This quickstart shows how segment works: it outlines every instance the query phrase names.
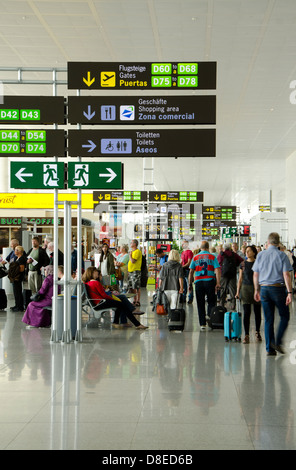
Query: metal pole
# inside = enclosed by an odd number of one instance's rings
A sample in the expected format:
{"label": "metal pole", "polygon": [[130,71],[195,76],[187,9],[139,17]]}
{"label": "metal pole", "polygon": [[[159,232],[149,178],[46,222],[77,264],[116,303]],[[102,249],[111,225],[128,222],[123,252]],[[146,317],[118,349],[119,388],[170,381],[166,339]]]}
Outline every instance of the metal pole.
{"label": "metal pole", "polygon": [[82,199],[81,194],[81,189],[78,189],[77,194],[77,254],[77,329],[75,337],[75,341],[80,342],[82,341],[82,321],[81,317],[82,305],[82,279],[81,281],[82,275],[81,276],[82,268],[82,224],[81,203]]}
{"label": "metal pole", "polygon": [[64,290],[64,328],[62,336],[62,343],[71,343],[71,294],[70,290],[71,262],[71,247],[70,243],[71,231],[71,205],[70,201],[64,201],[64,266],[64,277],[65,281]]}
{"label": "metal pole", "polygon": [[[52,312],[52,316],[51,337],[50,341],[54,342],[58,342],[57,323],[57,306],[58,298],[57,300],[58,292],[58,189],[54,187],[54,260],[53,267],[54,271],[53,275],[54,281],[53,289]],[[56,96],[57,92],[56,87],[56,74],[54,69],[53,74],[53,83],[54,81],[53,90],[53,96]],[[58,128],[57,124],[54,124],[54,129]],[[58,162],[58,157],[55,157],[55,162]]]}
{"label": "metal pole", "polygon": [[[82,279],[81,281],[82,275],[81,276],[82,266],[82,193],[81,189],[77,189],[77,328],[75,338],[75,342],[82,342],[82,321],[81,317],[82,307]],[[80,96],[80,90],[78,90],[76,95]],[[78,161],[81,162],[81,157],[78,157]],[[81,127],[78,123],[79,130]]]}
{"label": "metal pole", "polygon": [[58,267],[57,268],[58,252],[58,190],[54,188],[54,266],[53,264],[54,270],[54,279],[53,290],[52,313],[52,318],[51,337],[50,342],[58,342],[57,323],[57,319],[58,285],[58,277],[57,273]]}

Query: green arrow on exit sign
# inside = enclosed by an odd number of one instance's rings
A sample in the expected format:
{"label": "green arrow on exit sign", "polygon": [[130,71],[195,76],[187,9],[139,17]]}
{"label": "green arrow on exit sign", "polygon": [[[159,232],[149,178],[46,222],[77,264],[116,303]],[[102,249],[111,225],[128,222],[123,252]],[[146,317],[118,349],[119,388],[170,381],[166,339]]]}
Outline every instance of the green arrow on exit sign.
{"label": "green arrow on exit sign", "polygon": [[64,189],[64,163],[44,162],[11,161],[10,164],[10,187],[16,189]]}
{"label": "green arrow on exit sign", "polygon": [[120,162],[68,162],[68,188],[89,189],[123,189],[123,164]]}

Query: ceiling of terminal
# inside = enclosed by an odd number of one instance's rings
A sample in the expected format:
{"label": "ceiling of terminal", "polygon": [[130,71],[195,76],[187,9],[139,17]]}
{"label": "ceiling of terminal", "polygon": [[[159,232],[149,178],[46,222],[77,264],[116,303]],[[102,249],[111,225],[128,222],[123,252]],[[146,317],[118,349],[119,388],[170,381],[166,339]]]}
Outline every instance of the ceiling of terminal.
{"label": "ceiling of terminal", "polygon": [[[259,204],[269,204],[271,194],[273,207],[285,207],[285,160],[296,150],[296,105],[290,99],[293,83],[296,79],[296,0],[4,0],[0,0],[0,67],[66,67],[68,61],[129,62],[217,61],[217,91],[190,91],[185,94],[204,94],[217,93],[216,158],[189,158],[119,159],[125,163],[125,189],[143,189],[143,182],[153,182],[155,190],[203,190],[205,205],[236,205],[240,208],[243,220],[257,212]],[[51,94],[53,89],[49,86],[6,84],[3,93],[12,95]],[[61,85],[57,94],[74,94]],[[11,72],[0,72],[0,80],[9,77]],[[42,79],[42,74],[34,72],[34,77]],[[153,165],[154,171],[142,170]],[[159,90],[148,94],[165,94]]]}

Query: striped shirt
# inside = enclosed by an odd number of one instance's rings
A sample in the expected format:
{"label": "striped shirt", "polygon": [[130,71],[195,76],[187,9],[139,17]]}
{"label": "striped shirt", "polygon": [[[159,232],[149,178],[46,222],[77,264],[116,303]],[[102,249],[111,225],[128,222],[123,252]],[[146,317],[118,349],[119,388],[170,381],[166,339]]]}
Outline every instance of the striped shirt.
{"label": "striped shirt", "polygon": [[209,281],[215,278],[215,269],[220,267],[219,263],[217,259],[214,255],[209,252],[204,250],[194,256],[193,260],[191,261],[190,268],[194,270],[194,282],[203,281]]}

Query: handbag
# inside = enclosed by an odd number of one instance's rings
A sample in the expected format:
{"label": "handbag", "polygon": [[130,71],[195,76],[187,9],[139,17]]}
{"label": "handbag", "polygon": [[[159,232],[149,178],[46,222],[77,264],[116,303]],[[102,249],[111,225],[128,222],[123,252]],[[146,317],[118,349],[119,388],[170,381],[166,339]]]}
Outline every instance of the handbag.
{"label": "handbag", "polygon": [[118,281],[123,279],[123,277],[122,272],[120,267],[118,267],[115,272],[116,279],[118,280]]}
{"label": "handbag", "polygon": [[33,294],[30,298],[31,301],[39,302],[42,298],[43,297],[42,294],[41,294],[37,292],[38,293]]}
{"label": "handbag", "polygon": [[159,315],[167,315],[168,312],[166,310],[164,306],[165,305],[159,304],[157,304],[156,307],[156,313]]}
{"label": "handbag", "polygon": [[8,275],[9,272],[4,266],[0,266],[0,279]]}

